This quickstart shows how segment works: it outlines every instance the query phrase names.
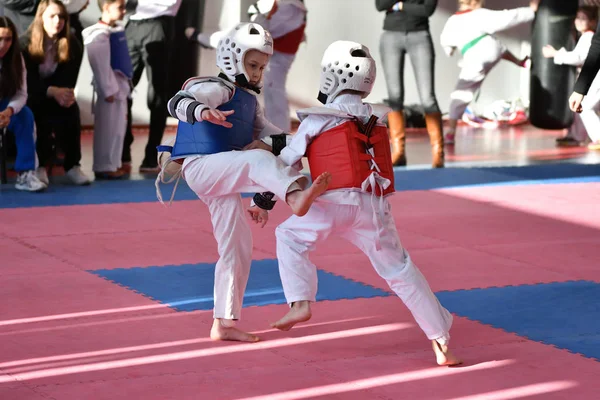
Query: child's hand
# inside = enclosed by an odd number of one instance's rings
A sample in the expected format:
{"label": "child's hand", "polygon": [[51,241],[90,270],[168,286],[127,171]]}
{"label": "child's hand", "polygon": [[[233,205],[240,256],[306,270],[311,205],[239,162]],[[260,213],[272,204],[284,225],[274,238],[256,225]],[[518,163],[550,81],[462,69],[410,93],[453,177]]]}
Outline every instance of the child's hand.
{"label": "child's hand", "polygon": [[234,110],[225,111],[221,111],[216,109],[204,109],[201,114],[202,120],[210,122],[214,124],[221,125],[227,128],[231,128],[233,125],[226,121],[226,117],[233,114]]}
{"label": "child's hand", "polygon": [[546,58],[554,58],[557,52],[557,51],[554,47],[550,45],[547,45],[542,48],[542,50],[543,56]]}
{"label": "child's hand", "polygon": [[570,109],[574,112],[580,113],[582,112],[582,108],[581,104],[585,96],[576,92],[573,92],[570,97],[569,100],[569,105]]}
{"label": "child's hand", "polygon": [[115,101],[115,97],[113,96],[109,96],[105,98],[105,101],[109,103],[113,103]]}
{"label": "child's hand", "polygon": [[541,0],[530,0],[530,2],[529,6],[533,11],[537,12],[540,1]]}
{"label": "child's hand", "polygon": [[194,27],[189,27],[185,29],[185,35],[188,39],[193,40],[197,39],[194,37],[193,37],[196,30]]}
{"label": "child's hand", "polygon": [[268,152],[272,152],[272,147],[265,143],[261,140],[254,140],[249,144],[245,146],[242,150],[246,150],[261,149],[268,151]]}
{"label": "child's hand", "polygon": [[256,206],[252,206],[247,210],[251,218],[255,223],[260,224],[261,224],[261,228],[265,226],[265,225],[268,221],[268,212]]}
{"label": "child's hand", "polygon": [[4,128],[10,124],[10,121],[13,114],[13,110],[12,107],[8,107],[7,109],[1,112],[0,113],[0,128]]}

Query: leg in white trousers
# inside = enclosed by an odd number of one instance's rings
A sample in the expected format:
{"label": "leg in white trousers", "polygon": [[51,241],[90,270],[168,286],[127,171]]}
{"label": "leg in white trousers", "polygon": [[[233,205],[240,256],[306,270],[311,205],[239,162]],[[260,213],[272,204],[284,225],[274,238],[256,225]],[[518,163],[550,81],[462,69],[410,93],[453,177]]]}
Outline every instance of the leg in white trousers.
{"label": "leg in white trousers", "polygon": [[449,116],[450,120],[461,120],[462,117],[468,105],[473,101],[475,94],[481,86],[485,77],[484,74],[470,79],[460,78],[454,90],[451,94],[451,98]]}
{"label": "leg in white trousers", "polygon": [[401,244],[390,209],[389,202],[385,202],[386,211],[383,220],[383,227],[379,234],[381,250],[376,249],[375,237],[377,229],[373,221],[373,212],[369,196],[364,195],[360,206],[315,202],[307,214],[301,218],[292,216],[276,229],[277,245],[277,255],[285,295],[288,303],[305,300],[315,301],[317,289],[317,273],[315,265],[309,261],[308,255],[315,247],[317,242],[324,240],[331,234],[340,235],[361,249],[368,257],[379,275],[386,280],[389,286],[404,302],[427,337],[431,340],[440,339],[449,340],[449,332],[453,317],[439,302],[424,277]]}
{"label": "leg in white trousers", "polygon": [[274,51],[264,74],[264,85],[265,89],[264,93],[265,115],[267,119],[276,126],[286,132],[290,132],[291,128],[291,121],[289,107],[289,103],[286,88],[287,77],[292,64],[295,58],[295,54],[287,54]]}
{"label": "leg in white trousers", "polygon": [[293,168],[286,165],[271,153],[264,150],[258,150],[236,151],[224,152],[200,157],[184,162],[182,173],[184,178],[192,190],[201,198],[226,196],[237,193],[249,193],[270,191],[280,199],[285,200],[290,187],[294,182],[298,182],[302,188],[308,184],[308,179]]}
{"label": "leg in white trousers", "polygon": [[241,196],[236,194],[216,198],[212,197],[200,197],[209,209],[215,237],[217,241],[219,257],[215,271],[214,298],[214,318],[236,320],[240,318],[243,303],[243,299],[250,271],[253,245],[251,231],[246,218]]}
{"label": "leg in white trousers", "polygon": [[592,142],[596,142],[600,141],[600,89],[595,80],[594,83],[588,94],[583,100],[582,105],[583,110],[580,116],[582,122],[589,137]]}
{"label": "leg in white trousers", "polygon": [[121,156],[127,121],[127,100],[116,98],[114,102],[110,103],[102,99],[97,99],[94,110],[94,121],[93,150],[93,172],[114,172],[121,167]]}
{"label": "leg in white trousers", "polygon": [[291,167],[286,166],[282,161],[269,152],[262,150],[226,152],[200,157],[184,164],[183,171],[184,178],[190,187],[209,208],[216,241],[218,245],[219,259],[216,265],[214,295],[215,306],[214,311],[215,318],[235,320],[240,318],[243,299],[250,268],[252,253],[252,239],[241,198],[240,193],[246,193],[270,191],[276,194],[280,199],[284,199],[291,185],[298,181],[306,182],[306,178]]}

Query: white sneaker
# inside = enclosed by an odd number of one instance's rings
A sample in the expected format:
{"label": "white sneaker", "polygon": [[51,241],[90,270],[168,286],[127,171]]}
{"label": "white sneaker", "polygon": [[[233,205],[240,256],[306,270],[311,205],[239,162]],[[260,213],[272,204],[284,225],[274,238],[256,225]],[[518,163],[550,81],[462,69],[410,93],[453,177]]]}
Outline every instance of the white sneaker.
{"label": "white sneaker", "polygon": [[37,192],[45,190],[47,187],[47,185],[39,179],[34,170],[29,170],[31,171],[20,172],[17,178],[17,182],[15,185],[16,189],[21,190],[33,192]]}
{"label": "white sneaker", "polygon": [[37,168],[36,173],[38,180],[39,180],[47,186],[49,186],[49,180],[46,168],[42,167],[38,167],[40,168]]}
{"label": "white sneaker", "polygon": [[89,185],[91,182],[89,178],[83,173],[80,166],[75,166],[66,172],[66,176],[70,179],[73,184],[78,185]]}

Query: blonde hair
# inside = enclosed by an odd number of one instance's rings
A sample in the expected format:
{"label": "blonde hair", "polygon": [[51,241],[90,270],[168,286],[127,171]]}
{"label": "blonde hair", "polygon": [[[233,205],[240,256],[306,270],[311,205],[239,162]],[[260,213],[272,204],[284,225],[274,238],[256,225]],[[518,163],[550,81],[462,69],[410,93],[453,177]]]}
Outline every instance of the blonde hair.
{"label": "blonde hair", "polygon": [[39,63],[43,63],[45,58],[44,40],[45,36],[42,15],[51,4],[57,5],[60,9],[60,15],[65,21],[63,29],[58,35],[56,61],[59,63],[69,62],[70,30],[69,15],[63,3],[59,0],[42,0],[39,4],[35,17],[29,28],[30,36],[30,42],[28,46],[28,50],[30,54],[31,59]]}

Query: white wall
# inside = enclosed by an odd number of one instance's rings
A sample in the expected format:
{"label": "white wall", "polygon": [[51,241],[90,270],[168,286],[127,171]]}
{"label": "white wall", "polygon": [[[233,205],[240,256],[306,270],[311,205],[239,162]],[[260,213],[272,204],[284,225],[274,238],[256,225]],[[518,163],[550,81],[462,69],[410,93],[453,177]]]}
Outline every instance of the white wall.
{"label": "white wall", "polygon": [[[376,60],[380,63],[379,40],[382,29],[384,14],[376,11],[373,0],[305,0],[309,13],[306,33],[308,41],[301,46],[288,79],[288,90],[293,109],[319,104],[315,101],[318,90],[320,60],[326,47],[335,40],[352,40],[360,42],[369,47]],[[437,54],[436,71],[436,92],[442,111],[447,112],[450,94],[458,75],[457,58],[446,58],[439,44],[439,36],[447,18],[456,11],[457,0],[439,0],[437,9],[430,22]],[[501,62],[491,73],[484,84],[477,103],[484,106],[495,100],[522,97],[527,101],[528,93],[528,73],[507,62]],[[210,32],[229,27],[245,17],[245,11],[252,0],[207,0],[204,12],[203,31]],[[93,123],[90,107],[92,94],[91,85],[91,70],[85,57],[78,81],[77,92],[82,110],[82,121],[85,126]],[[523,25],[498,36],[515,54],[522,55],[522,48],[527,48],[530,31],[530,25]],[[134,92],[134,124],[148,124],[149,114],[146,105],[147,81],[145,75]],[[214,50],[201,50],[199,75],[215,75],[217,71]],[[418,95],[410,61],[405,70],[406,104],[418,103]],[[379,102],[388,97],[381,67],[374,88],[368,101]],[[493,9],[509,8],[528,5],[528,0],[487,0],[486,6]],[[93,0],[90,5],[81,15],[84,27],[94,23],[101,14]]]}
{"label": "white wall", "polygon": [[[379,38],[382,31],[384,14],[376,11],[373,0],[304,0],[309,12],[306,32],[308,41],[302,45],[290,73],[287,85],[292,107],[297,108],[318,104],[316,97],[318,90],[320,60],[326,47],[335,40],[351,40],[360,42],[367,45],[380,66]],[[436,93],[443,113],[448,110],[449,97],[458,76],[457,57],[447,58],[439,45],[439,36],[447,18],[456,11],[457,0],[439,0],[437,9],[430,21],[437,56],[436,65]],[[484,105],[499,99],[528,98],[529,73],[507,62],[502,62],[490,74],[483,87],[478,103]],[[205,31],[212,31],[225,28],[224,20],[232,24],[236,22],[235,16],[239,8],[231,7],[232,13],[226,13],[228,3],[238,4],[237,0],[224,0],[225,7],[219,7],[220,1],[208,1],[204,17]],[[525,55],[521,49],[527,49],[531,26],[527,24],[502,33],[499,37],[516,55]],[[409,61],[405,71],[406,92],[405,104],[413,104],[419,101],[412,69]],[[373,102],[379,102],[388,97],[382,69],[380,68],[373,92],[367,100]],[[201,62],[201,74],[213,74],[217,71],[214,62],[214,51],[202,49]],[[528,0],[487,0],[486,7],[494,9],[510,8],[528,5]]]}

